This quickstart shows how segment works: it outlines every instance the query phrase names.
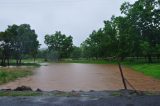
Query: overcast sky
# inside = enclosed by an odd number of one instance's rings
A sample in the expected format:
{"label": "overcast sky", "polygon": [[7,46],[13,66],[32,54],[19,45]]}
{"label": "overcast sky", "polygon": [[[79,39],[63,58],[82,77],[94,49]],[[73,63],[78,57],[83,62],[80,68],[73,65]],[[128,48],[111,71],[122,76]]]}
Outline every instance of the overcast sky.
{"label": "overcast sky", "polygon": [[96,30],[102,27],[103,27],[103,21],[109,19],[112,15],[116,15],[116,16],[120,15],[120,9],[119,11],[120,6],[124,1],[128,1],[132,3],[133,3],[137,0],[0,0],[0,31],[4,31],[7,27],[8,25],[17,24],[22,24],[26,23],[31,25],[32,29],[35,29],[37,34],[38,34],[38,39],[42,45],[41,48],[42,48],[46,47],[44,43],[44,36],[47,34],[52,34],[56,32],[54,31],[60,31],[65,34],[68,35],[72,35],[73,37],[73,41],[76,46],[79,46],[89,35],[93,30]]}

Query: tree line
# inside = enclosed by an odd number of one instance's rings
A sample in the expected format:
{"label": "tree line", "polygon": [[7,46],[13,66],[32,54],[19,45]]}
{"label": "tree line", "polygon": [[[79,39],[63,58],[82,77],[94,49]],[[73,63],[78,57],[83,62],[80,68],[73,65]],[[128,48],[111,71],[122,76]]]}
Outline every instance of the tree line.
{"label": "tree line", "polygon": [[73,46],[72,37],[70,36],[68,37],[60,32],[56,32],[55,34],[51,35],[46,35],[45,38],[45,43],[47,44],[49,52],[55,55],[55,57],[62,58],[73,58],[78,59],[76,58],[97,59],[106,59],[117,60],[122,61],[128,57],[135,57],[138,59],[140,56],[150,63],[152,63],[154,58],[160,59],[160,0],[139,0],[134,3],[135,4],[131,4],[128,2],[124,2],[121,6],[120,10],[122,14],[122,16],[117,16],[117,17],[113,15],[110,20],[108,20],[104,21],[104,27],[97,30],[94,30],[84,42],[82,42],[80,47]]}
{"label": "tree line", "polygon": [[120,9],[123,16],[119,16],[117,17],[113,16],[112,15],[111,20],[104,21],[104,27],[99,29],[98,31],[93,31],[89,36],[81,45],[82,53],[83,57],[88,58],[105,58],[109,57],[113,59],[115,58],[120,60],[124,60],[127,57],[144,57],[149,63],[153,62],[153,57],[160,58],[160,0],[138,0],[133,4],[128,3],[130,2],[126,2],[122,4]]}
{"label": "tree line", "polygon": [[9,26],[4,32],[0,32],[0,53],[1,65],[9,65],[11,59],[15,59],[17,64],[21,64],[21,60],[26,56],[32,57],[35,59],[36,57],[48,59],[53,60],[58,60],[66,58],[71,58],[76,59],[80,58],[93,59],[106,59],[117,60],[122,61],[128,57],[135,57],[137,58],[142,57],[151,64],[154,58],[160,59],[160,0],[139,0],[132,4],[126,2],[122,4],[120,10],[123,16],[112,16],[110,20],[104,21],[104,27],[93,31],[85,41],[81,43],[80,47],[73,46],[73,37],[63,34],[59,30],[53,34],[49,35],[49,34],[45,35],[45,43],[49,48],[45,50],[38,50],[40,45],[37,39],[37,35],[33,29],[28,24],[16,25]]}

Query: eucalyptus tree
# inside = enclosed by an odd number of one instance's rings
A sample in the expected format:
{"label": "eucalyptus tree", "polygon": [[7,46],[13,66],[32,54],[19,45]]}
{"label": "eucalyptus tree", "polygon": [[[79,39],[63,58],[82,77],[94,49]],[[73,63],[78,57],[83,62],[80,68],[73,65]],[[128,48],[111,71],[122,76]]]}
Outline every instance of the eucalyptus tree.
{"label": "eucalyptus tree", "polygon": [[78,59],[81,58],[82,54],[82,50],[81,47],[73,46],[73,50],[70,57],[74,59]]}
{"label": "eucalyptus tree", "polygon": [[[127,2],[125,2],[121,7],[121,9],[122,13],[126,15],[132,24],[136,29],[138,32],[139,30],[139,35],[141,39],[142,44],[140,45],[146,46],[149,48],[150,49],[145,49],[141,48],[144,54],[142,55],[146,55],[148,57],[148,61],[151,62],[152,62],[152,56],[156,55],[154,54],[159,54],[157,50],[155,49],[160,43],[160,9],[160,1],[158,0],[139,0],[134,3],[135,4],[131,4]],[[146,42],[148,42],[148,44],[146,45]]]}
{"label": "eucalyptus tree", "polygon": [[103,29],[105,37],[103,40],[104,40],[105,43],[106,41],[105,45],[105,49],[107,49],[106,53],[106,57],[110,57],[114,58],[117,52],[117,46],[118,48],[117,43],[117,36],[116,27],[113,21],[114,21],[114,15],[111,20],[104,21],[104,28]]}
{"label": "eucalyptus tree", "polygon": [[106,46],[105,36],[102,29],[97,30],[99,31],[93,31],[90,35],[81,45],[82,49],[82,54],[83,52],[84,57],[92,58],[96,58],[96,59],[100,58],[105,57],[106,52],[105,47],[106,49],[105,45]]}
{"label": "eucalyptus tree", "polygon": [[9,64],[9,59],[12,57],[16,59],[17,63],[17,65],[22,63],[21,62],[21,61],[24,55],[30,55],[35,56],[39,47],[39,43],[37,39],[37,35],[34,30],[33,30],[29,27],[31,26],[27,24],[24,24],[20,25],[14,25],[8,26],[8,28],[4,31],[6,32],[1,32],[0,35],[0,42],[2,43],[0,43],[2,54],[2,65],[6,65],[6,59],[8,62],[8,66]]}
{"label": "eucalyptus tree", "polygon": [[53,52],[53,54],[57,56],[58,59],[67,58],[70,56],[73,49],[73,43],[72,38],[73,40],[72,36],[65,36],[67,35],[60,33],[62,32],[57,32],[54,34],[50,35],[46,35],[45,38],[45,44],[48,46],[49,52]]}
{"label": "eucalyptus tree", "polygon": [[1,54],[1,58],[2,62],[1,60],[1,65],[5,66],[6,64],[6,59],[8,62],[7,62],[9,66],[9,60],[11,51],[11,45],[10,38],[9,34],[8,34],[5,32],[1,32],[0,35],[0,40]]}
{"label": "eucalyptus tree", "polygon": [[[37,35],[33,29],[32,30],[29,24],[22,24],[19,26],[18,27],[16,31],[16,33],[14,33],[15,29],[14,31],[9,31],[14,34],[14,45],[13,43],[14,55],[16,59],[17,63],[17,64],[21,64],[21,61],[24,55],[32,55],[34,59],[35,57],[35,56],[37,53],[39,46],[39,41],[37,39]],[[11,29],[15,27],[13,26],[8,27]]]}
{"label": "eucalyptus tree", "polygon": [[13,48],[15,37],[16,31],[18,27],[17,25],[13,25],[12,28],[9,26],[8,25],[8,29],[7,29],[3,32],[0,33],[0,43],[1,53],[2,57],[1,58],[2,62],[1,60],[1,65],[5,66],[6,64],[6,59],[7,61],[7,65],[9,65],[9,61],[12,55],[13,51],[14,48]]}

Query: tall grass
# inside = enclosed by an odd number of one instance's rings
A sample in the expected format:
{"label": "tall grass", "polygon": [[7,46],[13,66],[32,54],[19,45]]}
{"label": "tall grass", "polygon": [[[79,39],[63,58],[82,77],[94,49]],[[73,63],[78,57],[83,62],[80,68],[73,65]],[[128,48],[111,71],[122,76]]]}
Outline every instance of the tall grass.
{"label": "tall grass", "polygon": [[32,75],[33,71],[32,73],[31,69],[27,68],[29,69],[21,68],[0,68],[0,84],[7,83],[7,82],[16,80],[18,78],[24,77],[30,75]]}
{"label": "tall grass", "polygon": [[130,67],[134,70],[142,73],[145,75],[153,77],[157,79],[160,79],[160,64],[156,63],[158,64],[130,64],[129,67]]}

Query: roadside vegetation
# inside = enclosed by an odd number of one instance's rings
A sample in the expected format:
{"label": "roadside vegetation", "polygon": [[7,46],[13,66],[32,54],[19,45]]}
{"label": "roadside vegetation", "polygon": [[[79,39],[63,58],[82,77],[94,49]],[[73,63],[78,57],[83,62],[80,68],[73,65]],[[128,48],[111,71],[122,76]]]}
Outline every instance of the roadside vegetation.
{"label": "roadside vegetation", "polygon": [[143,73],[145,75],[150,76],[157,79],[160,79],[160,64],[131,64],[128,66],[136,71]]}
{"label": "roadside vegetation", "polygon": [[17,96],[43,96],[43,94],[39,92],[29,91],[0,91],[0,96],[14,96],[12,97]]}
{"label": "roadside vegetation", "polygon": [[[32,91],[27,91],[23,90],[25,91],[21,91],[7,90],[9,91],[5,90],[4,91],[0,91],[0,96],[47,96],[62,97],[80,97],[80,93],[85,93],[83,92],[74,92],[76,91],[71,92],[57,91],[48,92],[42,91],[36,91],[30,90]],[[112,93],[111,91],[110,93]]]}
{"label": "roadside vegetation", "polygon": [[129,93],[125,94],[127,93],[122,90],[118,91],[87,91],[89,92],[81,91],[73,91],[69,92],[59,91],[46,92],[44,91],[38,92],[40,91],[21,91],[7,90],[9,91],[5,90],[7,91],[0,91],[0,97],[7,96],[13,96],[11,97],[17,96],[15,97],[20,96],[36,96],[40,97],[41,96],[45,96],[50,97],[48,96],[55,97],[84,97],[84,95],[87,97],[95,98],[95,94],[97,95],[96,97],[98,97],[98,94],[101,98],[102,96],[105,97],[120,97],[128,95],[133,96],[139,96],[142,95],[140,96],[144,95],[142,96],[158,95],[160,94],[159,92],[145,92],[139,91],[138,93],[134,91],[130,90],[126,91]]}
{"label": "roadside vegetation", "polygon": [[13,81],[19,78],[28,76],[33,74],[32,69],[33,68],[1,68],[0,71],[0,85],[8,82]]}

